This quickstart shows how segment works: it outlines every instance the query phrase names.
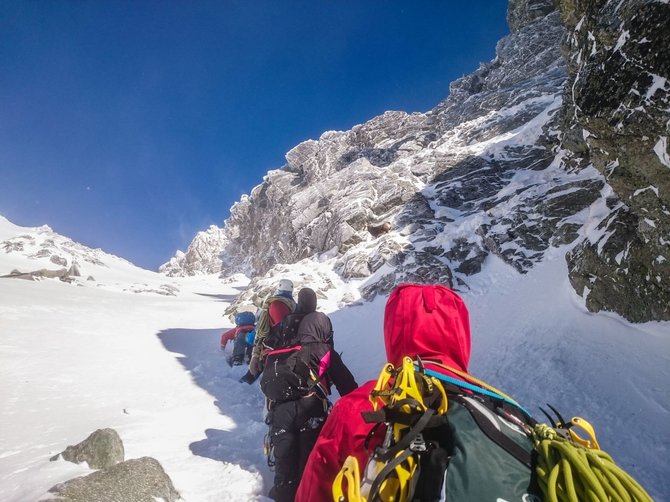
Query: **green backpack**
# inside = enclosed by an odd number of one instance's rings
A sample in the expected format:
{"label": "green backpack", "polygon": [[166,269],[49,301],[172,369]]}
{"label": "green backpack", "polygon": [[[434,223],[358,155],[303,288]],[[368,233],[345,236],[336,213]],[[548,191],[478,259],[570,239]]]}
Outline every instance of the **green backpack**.
{"label": "green backpack", "polygon": [[[601,500],[652,501],[647,493],[605,453],[600,450],[592,426],[576,416],[568,424],[561,418],[550,426],[539,424],[517,403],[507,395],[464,372],[433,362],[414,361],[406,356],[398,369],[387,363],[369,397],[375,411],[362,413],[365,420],[375,424],[366,442],[369,452],[367,464],[362,471],[355,457],[348,457],[333,484],[333,499],[337,502],[372,502],[439,501],[446,494],[446,501],[501,502],[521,502]],[[581,428],[589,438],[584,440],[573,428]],[[444,370],[460,376],[464,381],[446,375]],[[383,430],[383,440],[374,438]],[[382,443],[372,448],[372,443]]]}

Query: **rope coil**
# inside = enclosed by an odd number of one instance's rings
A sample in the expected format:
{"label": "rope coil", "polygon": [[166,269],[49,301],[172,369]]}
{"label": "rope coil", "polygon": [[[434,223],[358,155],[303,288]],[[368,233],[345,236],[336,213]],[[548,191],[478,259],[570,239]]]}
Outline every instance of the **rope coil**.
{"label": "rope coil", "polygon": [[537,424],[533,431],[535,448],[538,453],[538,463],[536,470],[540,486],[548,502],[577,502],[581,501],[600,502],[653,502],[648,493],[629,475],[614,462],[610,455],[600,449],[588,448],[563,437],[553,428],[545,424]]}

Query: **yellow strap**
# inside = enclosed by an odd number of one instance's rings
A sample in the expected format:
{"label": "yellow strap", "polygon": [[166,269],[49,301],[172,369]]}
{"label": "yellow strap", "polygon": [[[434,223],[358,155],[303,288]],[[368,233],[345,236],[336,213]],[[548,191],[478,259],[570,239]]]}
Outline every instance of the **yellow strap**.
{"label": "yellow strap", "polygon": [[443,415],[447,413],[448,409],[448,399],[444,387],[440,381],[435,377],[430,377],[434,385],[436,385],[440,392],[442,397],[442,400],[438,409],[437,412],[439,415]]}
{"label": "yellow strap", "polygon": [[[421,404],[422,410],[424,412],[426,408],[423,402],[423,398],[417,384],[414,365],[412,359],[408,357],[403,357],[402,368],[394,383],[394,388],[398,391],[390,397],[391,404],[394,404],[401,400],[409,398],[414,400]],[[408,409],[405,411],[409,412],[412,411]]]}
{"label": "yellow strap", "polygon": [[[366,499],[360,495],[360,472],[357,459],[353,456],[348,456],[345,461],[341,469],[336,476],[332,486],[332,493],[334,502],[366,502]],[[344,480],[346,480],[347,486],[347,494],[345,498],[342,485]]]}
{"label": "yellow strap", "polygon": [[[396,500],[409,502],[409,494],[412,478],[415,474],[417,467],[416,459],[412,456],[411,456],[406,459],[407,466],[405,467],[402,463],[395,468],[396,475],[398,476],[399,490],[399,498]],[[395,499],[387,499],[391,502]]]}
{"label": "yellow strap", "polygon": [[[420,411],[425,411],[426,407],[422,393],[417,380],[417,373],[412,358],[405,356],[402,361],[402,366],[397,369],[391,364],[387,363],[380,373],[376,384],[369,397],[375,411],[379,406],[394,405],[403,400],[410,399],[418,403]],[[415,456],[410,455],[398,465],[392,471],[382,482],[379,489],[379,499],[383,502],[403,502],[407,500],[412,482],[412,478],[416,472],[418,465]],[[367,498],[361,494],[360,468],[355,457],[349,455],[334,481],[332,487],[332,494],[335,502],[366,502]],[[427,388],[438,386],[442,398],[437,413],[441,415],[447,413],[448,403],[447,395],[440,380],[420,373],[418,377]],[[404,431],[409,426],[393,422],[393,436],[396,441],[400,440]],[[405,404],[401,410],[411,413],[415,407]],[[402,455],[405,451],[401,451],[396,455]],[[343,486],[346,481],[346,494]]]}
{"label": "yellow strap", "polygon": [[[422,404],[424,412],[423,397],[416,381],[416,371],[413,360],[409,357],[405,356],[402,362],[402,367],[397,371],[391,363],[387,363],[380,373],[376,384],[369,398],[374,410],[377,410],[380,405],[394,404],[403,399],[409,398],[413,399]],[[447,412],[448,404],[447,395],[441,382],[436,377],[430,377],[423,375],[426,385],[437,386],[442,396],[442,400],[438,409],[438,414],[442,415]],[[395,379],[391,384],[390,381],[395,373]]]}
{"label": "yellow strap", "polygon": [[[385,502],[409,502],[409,494],[412,483],[412,479],[416,472],[418,465],[416,458],[412,455],[407,457],[404,461],[395,466],[394,468],[381,483],[376,501]],[[401,451],[396,456],[396,458],[405,452]]]}

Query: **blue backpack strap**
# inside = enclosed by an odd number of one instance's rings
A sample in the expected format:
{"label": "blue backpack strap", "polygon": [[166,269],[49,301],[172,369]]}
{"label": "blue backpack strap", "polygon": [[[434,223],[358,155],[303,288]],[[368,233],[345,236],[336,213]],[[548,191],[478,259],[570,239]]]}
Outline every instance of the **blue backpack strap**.
{"label": "blue backpack strap", "polygon": [[461,388],[469,390],[476,393],[502,400],[521,410],[525,414],[529,417],[533,416],[517,403],[507,398],[496,393],[475,385],[463,381],[443,374],[429,369],[424,369],[425,373],[446,382],[451,383]]}

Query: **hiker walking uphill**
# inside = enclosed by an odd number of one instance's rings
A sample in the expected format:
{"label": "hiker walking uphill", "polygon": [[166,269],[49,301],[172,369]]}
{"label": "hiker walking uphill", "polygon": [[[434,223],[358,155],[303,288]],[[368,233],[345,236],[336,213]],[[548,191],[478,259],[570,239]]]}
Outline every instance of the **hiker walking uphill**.
{"label": "hiker walking uphill", "polygon": [[296,306],[293,296],[293,282],[287,279],[281,279],[279,282],[277,292],[265,300],[256,327],[256,334],[248,371],[240,380],[241,382],[252,383],[256,380],[262,371],[264,362],[263,357],[264,341],[269,335],[276,336],[280,329],[282,322],[286,316],[295,310]]}
{"label": "hiker walking uphill", "polygon": [[388,363],[382,370],[378,380],[369,382],[337,402],[325,424],[306,465],[296,496],[296,502],[331,500],[339,502],[436,502],[440,500],[475,502],[525,501],[530,502],[576,502],[581,500],[650,502],[651,498],[638,483],[601,450],[592,425],[579,416],[567,421],[550,405],[557,417],[548,424],[540,424],[512,398],[467,373],[470,350],[470,331],[468,311],[460,297],[444,286],[400,285],[390,294],[384,314],[384,339]]}
{"label": "hiker walking uphill", "polygon": [[232,366],[237,366],[250,362],[255,338],[255,313],[248,311],[236,313],[235,320],[236,327],[224,332],[221,337],[221,350],[224,351],[229,343],[233,342],[233,348],[231,356],[227,360],[228,364]]}
{"label": "hiker walking uphill", "polygon": [[267,347],[266,364],[261,379],[261,388],[268,401],[268,414],[266,420],[269,426],[269,438],[274,452],[275,470],[274,484],[268,496],[279,502],[292,502],[307,459],[330,409],[329,396],[332,382],[342,397],[354,390],[357,385],[352,375],[333,348],[333,331],[331,321],[325,314],[316,311],[317,299],[315,292],[308,288],[302,288],[298,296],[297,310],[285,318],[282,330],[278,337],[269,335],[265,341]]}
{"label": "hiker walking uphill", "polygon": [[[444,286],[401,285],[394,290],[387,301],[384,319],[384,340],[388,361],[396,366],[401,365],[405,355],[448,365],[462,371],[467,371],[470,354],[470,333],[469,314],[461,298]],[[337,402],[331,412],[308,460],[295,500],[301,502],[333,500],[333,483],[342,465],[349,455],[355,456],[362,470],[367,463],[368,453],[366,446],[368,436],[376,424],[364,422],[360,412],[374,411],[369,397],[377,381],[373,380],[366,383]],[[427,496],[424,500],[434,500]]]}

